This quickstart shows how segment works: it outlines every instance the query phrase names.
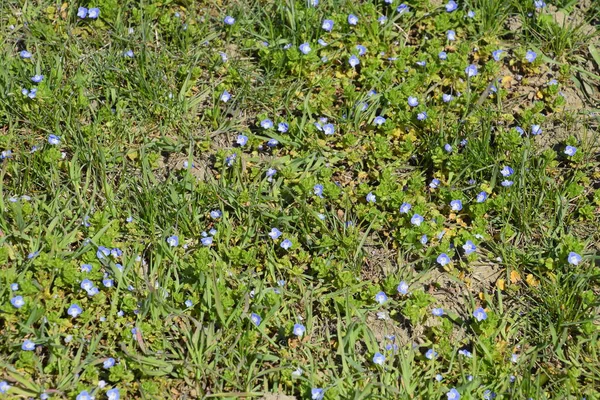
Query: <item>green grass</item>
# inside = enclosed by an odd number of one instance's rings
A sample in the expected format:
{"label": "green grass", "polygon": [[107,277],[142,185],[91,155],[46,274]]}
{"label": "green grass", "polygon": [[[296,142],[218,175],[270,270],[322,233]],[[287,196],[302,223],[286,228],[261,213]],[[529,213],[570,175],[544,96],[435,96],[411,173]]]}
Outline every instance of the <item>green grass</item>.
{"label": "green grass", "polygon": [[[0,390],[0,398],[76,398],[83,390],[100,400],[118,388],[121,398],[266,398],[273,393],[311,399],[313,389],[322,388],[326,399],[446,398],[453,388],[465,399],[592,399],[600,392],[599,334],[600,152],[593,104],[600,74],[585,62],[597,59],[597,31],[578,23],[555,24],[550,7],[536,12],[532,3],[481,0],[466,2],[450,13],[436,2],[411,1],[409,13],[395,12],[400,3],[325,1],[311,8],[306,1],[204,2],[143,2],[100,0],[100,19],[77,18],[77,6],[43,1],[0,3],[0,149],[0,353]],[[572,2],[561,2],[566,13],[585,13],[584,23],[594,23],[598,9],[579,10]],[[99,291],[90,296],[80,286],[88,278]],[[322,19],[334,20],[332,33],[321,29]],[[73,319],[67,312],[73,303],[84,311]],[[477,64],[478,74],[467,79],[465,67]],[[473,313],[483,307],[488,318],[478,322]],[[21,349],[25,339],[35,342],[34,352]],[[470,255],[462,248],[468,240],[478,248]],[[578,264],[567,261],[572,251],[583,256]],[[356,69],[347,64],[351,54],[360,57]],[[442,252],[452,260],[445,266],[436,261]],[[355,27],[346,22],[350,12],[360,19]],[[323,134],[324,124],[333,123],[335,134]],[[397,292],[401,281],[409,285],[408,295]],[[380,291],[389,297],[382,305],[374,299]],[[528,49],[538,52],[534,62],[525,59]],[[452,200],[462,200],[462,210],[451,210]],[[497,48],[506,51],[499,62],[492,57]],[[260,127],[267,117],[275,124],[271,130]],[[294,335],[295,323],[305,327],[303,336]],[[232,26],[222,23],[227,14],[237,19]],[[382,365],[373,362],[377,352],[386,356]],[[515,31],[508,26],[518,18],[523,27]],[[410,222],[416,213],[424,218],[419,226]],[[300,44],[309,43],[312,51],[302,55]],[[246,145],[237,146],[238,134],[248,137]],[[444,317],[433,316],[433,308],[444,308]],[[565,154],[566,145],[578,148],[573,156]],[[102,366],[109,357],[117,362],[110,369]],[[418,98],[418,107],[407,105],[410,96]],[[228,102],[220,100],[224,89],[232,95]],[[573,108],[573,92],[584,102]],[[32,53],[30,60],[19,57],[22,49]],[[37,87],[34,99],[21,93]],[[407,214],[399,211],[404,202],[412,205]],[[36,73],[45,76],[38,84],[30,80]],[[286,132],[277,131],[281,121],[290,125]],[[447,40],[448,29],[456,32],[456,41]],[[271,238],[272,227],[281,230],[281,237]],[[50,134],[60,137],[60,144],[49,143]],[[315,185],[323,185],[323,197],[315,194]],[[15,306],[15,296],[22,296],[25,305]],[[531,134],[537,124],[544,133]],[[103,247],[116,254],[102,256]],[[387,120],[376,126],[377,115]]]}

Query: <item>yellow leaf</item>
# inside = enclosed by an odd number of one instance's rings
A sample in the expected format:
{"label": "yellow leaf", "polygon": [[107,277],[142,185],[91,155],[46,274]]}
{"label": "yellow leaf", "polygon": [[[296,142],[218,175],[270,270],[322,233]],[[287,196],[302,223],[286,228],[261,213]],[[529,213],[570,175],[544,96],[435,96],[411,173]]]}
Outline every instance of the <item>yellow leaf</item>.
{"label": "yellow leaf", "polygon": [[521,277],[519,273],[515,270],[513,270],[512,272],[511,270],[510,277],[511,283],[515,284],[521,280]]}
{"label": "yellow leaf", "polygon": [[541,91],[539,91],[536,93],[536,97],[539,99],[543,99],[544,96],[543,95]]}
{"label": "yellow leaf", "polygon": [[532,274],[528,274],[526,278],[526,281],[529,286],[534,287],[538,286],[539,282],[536,280]]}
{"label": "yellow leaf", "polygon": [[496,285],[500,290],[504,291],[505,289],[505,280],[503,279],[498,279],[497,283],[496,281]]}

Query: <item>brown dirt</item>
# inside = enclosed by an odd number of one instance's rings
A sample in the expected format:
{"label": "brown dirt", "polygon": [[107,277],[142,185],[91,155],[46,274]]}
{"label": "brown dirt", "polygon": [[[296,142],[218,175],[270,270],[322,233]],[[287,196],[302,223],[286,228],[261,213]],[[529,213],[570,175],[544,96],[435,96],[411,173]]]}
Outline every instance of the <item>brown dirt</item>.
{"label": "brown dirt", "polygon": [[294,396],[290,396],[283,394],[271,393],[267,393],[262,397],[261,396],[260,400],[295,400],[298,399]]}

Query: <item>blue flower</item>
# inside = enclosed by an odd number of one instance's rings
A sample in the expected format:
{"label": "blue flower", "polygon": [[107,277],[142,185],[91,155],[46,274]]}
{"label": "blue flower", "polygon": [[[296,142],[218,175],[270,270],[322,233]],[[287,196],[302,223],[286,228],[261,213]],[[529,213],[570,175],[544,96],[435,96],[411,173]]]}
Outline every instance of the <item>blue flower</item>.
{"label": "blue flower", "polygon": [[117,248],[113,248],[111,251],[111,256],[115,258],[121,257],[123,253],[121,249]]}
{"label": "blue flower", "polygon": [[27,96],[31,99],[33,99],[36,97],[37,93],[37,89],[35,88],[28,90],[24,88],[21,91],[23,95]]}
{"label": "blue flower", "polygon": [[251,313],[250,318],[251,322],[256,326],[258,327],[260,324],[262,320],[262,319],[259,315],[255,313]]}
{"label": "blue flower", "polygon": [[477,195],[476,200],[478,203],[482,203],[483,202],[488,198],[488,195],[484,190]]}
{"label": "blue flower", "polygon": [[99,17],[100,13],[100,12],[99,8],[90,8],[88,12],[88,18],[92,19],[96,19]]}
{"label": "blue flower", "polygon": [[348,60],[350,66],[353,68],[354,68],[361,63],[357,56],[353,55],[351,57],[350,55],[349,62]]}
{"label": "blue flower", "polygon": [[426,66],[426,62],[424,61],[417,61],[416,64],[421,67],[422,67]]}
{"label": "blue flower", "polygon": [[567,258],[568,263],[572,265],[578,265],[582,260],[582,256],[574,252],[570,252]]}
{"label": "blue flower", "polygon": [[272,121],[271,120],[267,118],[268,119],[265,119],[260,122],[260,126],[264,129],[270,129],[274,126]]}
{"label": "blue flower", "polygon": [[32,54],[26,50],[23,50],[19,53],[21,58],[26,59],[30,59],[32,56]]}
{"label": "blue flower", "polygon": [[[319,38],[317,42],[320,46],[325,47],[329,44],[321,38]],[[325,62],[327,61],[327,57],[323,56],[322,59],[323,62]]]}
{"label": "blue flower", "polygon": [[349,25],[353,25],[353,26],[357,24],[358,22],[358,17],[352,14],[350,14],[347,19]]}
{"label": "blue flower", "polygon": [[177,235],[173,235],[169,237],[166,240],[170,247],[177,247],[179,244],[179,239]]}
{"label": "blue flower", "polygon": [[356,45],[356,48],[358,52],[359,56],[363,56],[367,51],[366,47],[362,45]]}
{"label": "blue flower", "polygon": [[435,316],[440,317],[444,315],[444,311],[443,308],[435,308],[432,310],[432,314]]}
{"label": "blue flower", "polygon": [[313,190],[314,194],[319,197],[323,198],[323,185],[319,184],[315,184],[317,185],[314,185]]}
{"label": "blue flower", "polygon": [[44,76],[42,75],[34,75],[31,79],[32,82],[37,83],[41,83],[44,78]]}
{"label": "blue flower", "polygon": [[388,299],[388,297],[382,290],[375,295],[375,301],[380,304],[384,304]]}
{"label": "blue flower", "polygon": [[282,233],[279,229],[275,228],[272,228],[268,235],[269,235],[270,238],[274,240],[280,237]]}
{"label": "blue flower", "polygon": [[88,9],[84,7],[79,7],[78,10],[77,15],[80,19],[84,19],[87,15],[88,13]]}
{"label": "blue flower", "polygon": [[120,393],[118,388],[112,388],[106,392],[107,398],[107,400],[119,400],[120,398]]}
{"label": "blue flower", "polygon": [[11,290],[13,291],[17,291],[19,290],[19,286],[18,283],[12,283],[10,286]]}
{"label": "blue flower", "polygon": [[462,201],[460,200],[452,200],[450,203],[451,210],[454,211],[461,211],[463,207],[462,205]]}
{"label": "blue flower", "polygon": [[25,351],[33,351],[35,348],[35,343],[32,341],[28,339],[26,339],[22,344],[21,348]]}
{"label": "blue flower", "polygon": [[293,328],[293,333],[294,335],[299,337],[303,336],[306,330],[305,326],[301,324],[295,324]]}
{"label": "blue flower", "polygon": [[408,212],[412,207],[410,203],[404,202],[400,207],[399,209],[400,213],[408,213]]}
{"label": "blue flower", "polygon": [[87,290],[87,294],[91,297],[99,293],[99,289],[96,287],[92,287],[91,289]]}
{"label": "blue flower", "polygon": [[19,296],[12,297],[10,301],[13,306],[18,309],[22,307],[25,303],[25,302],[22,296],[19,295]]}
{"label": "blue flower", "polygon": [[92,400],[92,396],[87,392],[89,391],[82,391],[77,395],[76,400]]}
{"label": "blue flower", "polygon": [[516,363],[518,362],[518,355],[513,353],[511,356],[511,362]]}
{"label": "blue flower", "polygon": [[93,267],[92,266],[91,264],[82,264],[81,267],[81,272],[91,272]]}
{"label": "blue flower", "polygon": [[410,9],[408,5],[403,3],[399,5],[396,10],[399,14],[402,14],[410,12]]}
{"label": "blue flower", "polygon": [[57,136],[53,134],[52,134],[48,136],[48,143],[52,145],[59,145],[60,143],[60,137]]}
{"label": "blue flower", "polygon": [[531,130],[532,135],[538,135],[542,133],[542,130],[540,125],[532,125]]}
{"label": "blue flower", "polygon": [[450,263],[451,261],[448,255],[444,253],[443,253],[439,255],[436,260],[438,264],[440,264],[442,267]]}
{"label": "blue flower", "polygon": [[94,286],[93,282],[90,280],[86,278],[81,282],[80,287],[84,290],[88,291],[92,289]]}
{"label": "blue flower", "polygon": [[427,119],[427,113],[424,111],[417,113],[417,120],[422,121]]}
{"label": "blue flower", "polygon": [[282,122],[278,124],[278,128],[277,130],[282,133],[284,133],[288,131],[289,130],[289,126],[286,122]]}
{"label": "blue flower", "polygon": [[546,7],[546,3],[542,0],[535,0],[534,3],[535,8],[538,9],[545,7]]}
{"label": "blue flower", "polygon": [[564,151],[564,155],[565,154],[570,157],[575,155],[577,151],[577,148],[573,146],[567,145]]}
{"label": "blue flower", "polygon": [[77,304],[73,304],[68,308],[67,313],[69,315],[73,318],[75,318],[80,315],[83,311],[81,307]]}
{"label": "blue flower", "polygon": [[280,143],[275,139],[269,139],[267,143],[267,146],[271,148],[275,147]]}
{"label": "blue flower", "polygon": [[470,18],[474,18],[475,16],[475,12],[471,10],[469,10],[467,14],[468,17]]}
{"label": "blue flower", "polygon": [[397,289],[398,293],[402,295],[406,295],[408,294],[409,286],[405,281],[401,281],[397,287]]}
{"label": "blue flower", "polygon": [[110,357],[111,358],[107,358],[103,363],[103,367],[104,369],[108,369],[112,368],[115,364],[116,362],[114,358]]}
{"label": "blue flower", "polygon": [[271,182],[273,177],[277,172],[277,170],[273,168],[269,168],[266,173],[267,180],[270,182]]}
{"label": "blue flower", "polygon": [[514,183],[513,181],[509,180],[503,180],[501,183],[502,186],[505,187],[509,187],[513,185]]}
{"label": "blue flower", "polygon": [[453,388],[446,394],[448,400],[459,400],[460,398],[460,393],[454,388]]}
{"label": "blue flower", "polygon": [[96,254],[98,259],[103,259],[107,257],[111,254],[111,250],[103,246],[99,246]]}
{"label": "blue flower", "polygon": [[240,134],[237,137],[236,143],[240,146],[245,146],[248,141],[248,137]]}
{"label": "blue flower", "polygon": [[11,385],[10,385],[5,381],[0,381],[0,394],[5,394],[11,389]]}
{"label": "blue flower", "polygon": [[468,77],[473,77],[477,75],[478,74],[478,70],[476,65],[472,64],[468,66],[467,66],[465,70],[465,74],[466,73]]}
{"label": "blue flower", "polygon": [[467,240],[465,244],[462,247],[464,251],[466,256],[467,256],[471,254],[476,251],[476,247],[472,241],[471,240]]}
{"label": "blue flower", "polygon": [[292,242],[288,239],[286,239],[282,241],[280,245],[283,249],[287,250],[292,247]]}
{"label": "blue flower", "polygon": [[383,15],[378,18],[378,23],[379,21],[380,25],[384,25],[387,20],[387,17]]}
{"label": "blue flower", "polygon": [[308,43],[304,43],[299,46],[299,49],[303,54],[307,55],[311,50],[311,48],[309,44]]}
{"label": "blue flower", "polygon": [[308,4],[310,8],[310,6],[314,7],[318,6],[319,2],[319,0],[308,0]]}
{"label": "blue flower", "polygon": [[114,281],[112,279],[108,278],[104,278],[103,281],[102,280],[104,286],[108,288],[108,287],[112,287],[114,285]]}
{"label": "blue flower", "polygon": [[366,196],[366,201],[369,203],[375,203],[376,201],[376,196],[371,192],[369,192]]}
{"label": "blue flower", "polygon": [[134,56],[134,52],[130,49],[126,51],[122,54],[126,57],[131,58],[135,57]]}
{"label": "blue flower", "polygon": [[332,28],[333,30],[334,23],[333,21],[329,19],[325,19],[322,23],[322,29],[328,32],[331,32]]}
{"label": "blue flower", "polygon": [[410,221],[411,223],[412,224],[416,226],[420,226],[424,219],[421,215],[417,214],[414,214],[411,219]]}
{"label": "blue flower", "polygon": [[445,6],[447,12],[451,12],[455,11],[458,7],[457,3],[453,0],[450,0]]}
{"label": "blue flower", "polygon": [[408,99],[408,105],[412,107],[414,107],[418,106],[419,103],[417,98],[412,96],[409,96]]}
{"label": "blue flower", "polygon": [[221,217],[222,216],[222,212],[219,210],[214,210],[210,212],[210,217],[214,219],[217,219]]}
{"label": "blue flower", "polygon": [[373,363],[377,365],[382,365],[385,363],[385,359],[386,359],[384,355],[378,352],[376,352],[373,358]]}
{"label": "blue flower", "polygon": [[503,166],[503,167],[500,171],[500,172],[503,177],[507,177],[512,175],[514,172],[514,171],[511,167],[507,166]]}
{"label": "blue flower", "polygon": [[235,18],[234,18],[231,16],[226,16],[224,19],[224,23],[227,25],[233,25],[235,22]]}
{"label": "blue flower", "polygon": [[224,102],[228,102],[231,97],[231,94],[226,90],[224,90],[221,95],[220,98],[221,101]]}
{"label": "blue flower", "polygon": [[447,60],[447,53],[444,51],[440,51],[438,54],[438,58],[441,60]]}
{"label": "blue flower", "polygon": [[422,235],[420,239],[420,243],[423,245],[426,245],[428,242],[428,238],[426,234],[425,234],[423,235]]}
{"label": "blue flower", "polygon": [[449,101],[453,100],[453,96],[450,94],[443,94],[442,96],[442,100],[447,103],[447,102],[451,102]]}
{"label": "blue flower", "polygon": [[533,51],[532,50],[528,50],[526,53],[525,58],[529,63],[533,63],[537,57],[537,54]]}
{"label": "blue flower", "polygon": [[193,301],[189,299],[184,302],[185,306],[189,308],[193,306]]}
{"label": "blue flower", "polygon": [[320,388],[312,388],[311,391],[311,400],[323,400],[324,396],[324,390]]}
{"label": "blue flower", "polygon": [[433,350],[434,349],[430,349],[425,353],[425,357],[430,360],[432,360],[437,357],[438,353]]}
{"label": "blue flower", "polygon": [[201,241],[202,245],[206,247],[210,246],[213,242],[213,238],[211,237],[204,237],[206,238],[202,238]]}
{"label": "blue flower", "polygon": [[462,355],[468,358],[472,358],[472,353],[469,351],[465,349],[462,349],[458,351],[459,356],[460,355]]}
{"label": "blue flower", "polygon": [[473,315],[478,322],[482,321],[487,319],[487,314],[483,308],[481,306],[474,311]]}
{"label": "blue flower", "polygon": [[504,52],[504,50],[499,49],[492,52],[492,56],[495,61],[500,61],[501,57]]}
{"label": "blue flower", "polygon": [[456,39],[456,34],[454,30],[448,30],[446,34],[448,42],[449,41],[455,41]]}

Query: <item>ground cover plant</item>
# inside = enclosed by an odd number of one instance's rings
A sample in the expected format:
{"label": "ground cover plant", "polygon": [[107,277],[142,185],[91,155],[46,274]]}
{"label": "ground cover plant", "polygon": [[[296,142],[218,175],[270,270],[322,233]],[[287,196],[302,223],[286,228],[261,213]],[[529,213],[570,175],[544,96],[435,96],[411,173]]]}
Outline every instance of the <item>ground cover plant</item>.
{"label": "ground cover plant", "polygon": [[101,1],[72,3],[36,0],[0,3],[0,399],[193,399],[197,398],[264,399],[596,399],[600,390],[599,332],[600,168],[600,45],[598,38],[600,7],[595,1],[438,0],[298,1]]}

